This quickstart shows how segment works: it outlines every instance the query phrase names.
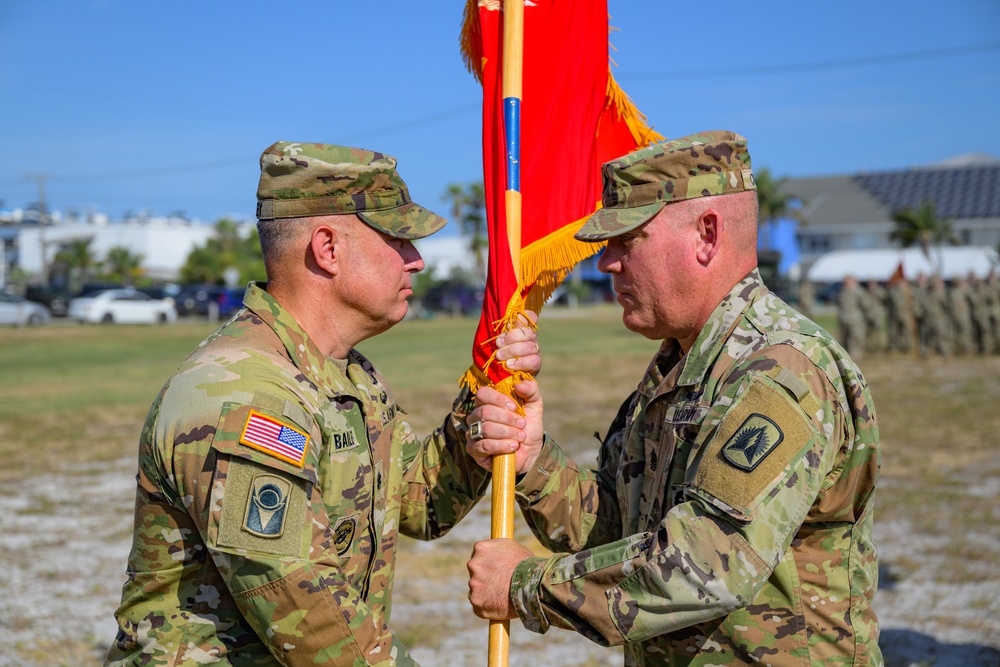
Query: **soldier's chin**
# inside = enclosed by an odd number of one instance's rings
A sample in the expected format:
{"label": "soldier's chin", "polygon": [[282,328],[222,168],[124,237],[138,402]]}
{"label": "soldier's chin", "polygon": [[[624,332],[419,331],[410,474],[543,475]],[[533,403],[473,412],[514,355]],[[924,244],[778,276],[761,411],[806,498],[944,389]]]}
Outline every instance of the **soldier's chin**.
{"label": "soldier's chin", "polygon": [[641,323],[636,316],[634,309],[625,306],[623,310],[622,321],[624,326],[631,331],[641,333]]}
{"label": "soldier's chin", "polygon": [[406,300],[402,301],[398,310],[394,315],[397,315],[393,321],[393,325],[403,320],[407,316],[409,309],[409,304]]}
{"label": "soldier's chin", "polygon": [[632,309],[626,308],[623,313],[622,320],[624,326],[629,330],[652,340],[663,340],[662,332],[653,324],[648,321],[643,319],[639,313]]}

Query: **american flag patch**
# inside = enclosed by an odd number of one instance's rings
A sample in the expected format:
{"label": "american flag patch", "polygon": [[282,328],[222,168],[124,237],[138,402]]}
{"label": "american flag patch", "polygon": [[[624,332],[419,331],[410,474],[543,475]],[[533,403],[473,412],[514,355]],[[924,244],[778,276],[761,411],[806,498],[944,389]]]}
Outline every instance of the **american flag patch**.
{"label": "american flag patch", "polygon": [[251,410],[244,427],[239,442],[253,448],[300,467],[304,464],[309,438],[307,434],[290,425]]}

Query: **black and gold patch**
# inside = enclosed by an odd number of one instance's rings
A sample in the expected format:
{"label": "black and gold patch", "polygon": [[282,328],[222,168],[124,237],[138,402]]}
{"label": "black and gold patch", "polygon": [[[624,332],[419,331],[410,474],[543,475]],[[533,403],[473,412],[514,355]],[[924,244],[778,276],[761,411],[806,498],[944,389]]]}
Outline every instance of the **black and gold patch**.
{"label": "black and gold patch", "polygon": [[788,391],[766,376],[754,374],[742,388],[736,400],[725,414],[715,433],[705,445],[690,483],[695,495],[707,495],[732,508],[734,517],[748,519],[757,505],[783,477],[784,471],[807,451],[816,432],[796,400]]}
{"label": "black and gold patch", "polygon": [[734,435],[730,437],[722,449],[722,454],[724,458],[737,468],[748,472],[752,471],[780,444],[784,436],[779,426],[771,419],[761,414],[753,413],[746,419]]}
{"label": "black and gold patch", "polygon": [[343,517],[336,524],[334,530],[334,547],[339,555],[344,555],[350,548],[353,542],[357,524],[355,517]]}

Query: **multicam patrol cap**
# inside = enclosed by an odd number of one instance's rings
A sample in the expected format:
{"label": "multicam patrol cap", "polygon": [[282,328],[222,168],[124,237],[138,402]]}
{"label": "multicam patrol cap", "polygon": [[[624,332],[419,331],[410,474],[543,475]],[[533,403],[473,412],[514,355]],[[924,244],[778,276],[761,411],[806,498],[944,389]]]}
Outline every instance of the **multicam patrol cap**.
{"label": "multicam patrol cap", "polygon": [[578,240],[592,242],[601,241],[637,228],[652,218],[668,203],[694,198],[756,190],[746,138],[730,131],[708,131],[658,143],[603,164],[603,207],[594,213],[574,236]]}
{"label": "multicam patrol cap", "polygon": [[392,237],[410,239],[425,237],[439,230],[446,224],[446,220],[411,201],[407,187],[396,171],[397,159],[377,152],[345,146],[294,142],[277,142],[265,150],[260,158],[261,172],[257,195],[257,217],[261,220],[340,214],[356,214],[369,226]]}

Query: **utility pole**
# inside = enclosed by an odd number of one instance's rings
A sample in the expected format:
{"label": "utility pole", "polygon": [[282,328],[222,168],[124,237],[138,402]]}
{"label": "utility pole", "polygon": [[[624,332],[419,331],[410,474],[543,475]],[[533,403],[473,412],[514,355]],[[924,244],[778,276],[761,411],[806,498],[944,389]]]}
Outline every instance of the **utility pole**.
{"label": "utility pole", "polygon": [[37,181],[38,193],[38,212],[39,236],[41,255],[41,275],[43,283],[47,285],[49,281],[49,270],[47,256],[47,245],[45,239],[45,228],[48,223],[48,213],[45,190],[45,182],[48,177],[47,173],[46,174],[30,175],[26,178]]}

